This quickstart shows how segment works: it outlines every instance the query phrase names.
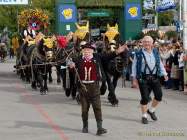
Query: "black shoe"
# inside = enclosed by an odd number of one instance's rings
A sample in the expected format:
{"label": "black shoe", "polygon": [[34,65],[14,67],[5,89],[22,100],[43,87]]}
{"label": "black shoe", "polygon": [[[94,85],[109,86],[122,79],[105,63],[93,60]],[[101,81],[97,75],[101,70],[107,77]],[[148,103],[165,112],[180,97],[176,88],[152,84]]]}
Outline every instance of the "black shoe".
{"label": "black shoe", "polygon": [[151,116],[151,119],[155,121],[158,120],[155,114],[155,112],[150,112],[148,109],[147,113]]}
{"label": "black shoe", "polygon": [[86,127],[82,129],[82,133],[88,133],[88,128]]}
{"label": "black shoe", "polygon": [[99,128],[101,129],[98,129],[96,135],[101,135],[107,133],[107,130],[103,128]]}
{"label": "black shoe", "polygon": [[148,124],[148,119],[144,117],[142,117],[142,123],[144,124]]}

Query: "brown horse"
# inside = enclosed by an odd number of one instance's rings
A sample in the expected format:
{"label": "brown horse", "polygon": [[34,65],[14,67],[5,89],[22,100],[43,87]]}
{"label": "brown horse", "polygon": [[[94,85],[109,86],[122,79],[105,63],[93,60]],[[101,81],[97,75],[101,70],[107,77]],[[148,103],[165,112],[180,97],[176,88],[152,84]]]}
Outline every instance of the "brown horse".
{"label": "brown horse", "polygon": [[[70,55],[66,60],[68,60],[64,63],[62,64],[65,68],[66,66],[66,62],[72,57],[74,57],[74,55],[79,55],[81,49],[80,42],[84,40],[85,41],[89,41],[90,37],[89,30],[89,24],[87,21],[86,25],[82,25],[76,24],[77,28],[77,29],[73,35],[72,39],[69,41],[68,45],[64,51],[65,51],[67,55],[71,53],[71,57]],[[69,97],[71,95],[74,100],[76,98],[77,86],[77,77],[74,69],[72,69],[66,68],[61,70],[63,82],[63,86],[65,90],[66,96]],[[72,52],[73,50],[73,54]],[[62,52],[61,54],[63,54]]]}
{"label": "brown horse", "polygon": [[6,55],[7,57],[7,51],[6,44],[4,43],[0,43],[0,58],[1,62],[4,62],[5,60]]}
{"label": "brown horse", "polygon": [[[109,102],[113,105],[117,105],[119,101],[118,100],[116,96],[115,91],[117,84],[118,80],[121,76],[123,71],[123,69],[126,64],[127,56],[126,52],[124,52],[113,59],[109,61],[102,62],[104,70],[106,77],[106,81],[102,81],[101,90],[100,88],[101,94],[102,95],[104,95],[106,91],[107,88],[106,83],[107,83],[108,87],[109,95],[108,93],[108,98]],[[111,28],[109,24],[107,27],[107,31],[104,36],[105,47],[101,53],[110,53],[114,51],[118,48],[120,44],[119,43],[119,37],[118,26],[117,24]]]}

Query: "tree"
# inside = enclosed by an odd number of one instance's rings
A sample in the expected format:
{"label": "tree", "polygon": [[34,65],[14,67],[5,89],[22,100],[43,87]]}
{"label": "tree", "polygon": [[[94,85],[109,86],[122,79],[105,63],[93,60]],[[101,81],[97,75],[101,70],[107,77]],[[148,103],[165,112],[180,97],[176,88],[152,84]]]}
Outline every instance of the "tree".
{"label": "tree", "polygon": [[37,8],[42,9],[48,12],[49,20],[49,25],[48,32],[51,33],[52,31],[52,34],[55,30],[55,0],[32,0],[32,3],[31,8]]}
{"label": "tree", "polygon": [[158,22],[159,26],[168,26],[172,24],[173,22],[173,20],[174,16],[172,11],[165,11],[167,12],[159,13],[158,16]]}
{"label": "tree", "polygon": [[178,37],[178,35],[176,31],[167,31],[165,34],[169,40],[170,39],[172,38],[177,39]]}
{"label": "tree", "polygon": [[50,23],[49,27],[49,31],[52,32],[54,31],[55,21],[55,4],[55,0],[32,0],[32,3],[28,4],[30,5],[22,6],[12,6],[14,5],[6,6],[0,6],[0,30],[7,26],[10,31],[14,32],[18,30],[17,22],[18,24],[17,15],[19,14],[25,9],[29,9],[29,8],[33,9],[36,8],[45,10],[49,13],[48,14],[50,20],[49,23]]}
{"label": "tree", "polygon": [[0,30],[5,29],[3,28],[8,27],[9,30],[16,31],[17,25],[17,9],[16,11],[17,7],[15,6],[0,6],[1,7],[0,10],[0,22],[1,20],[0,25]]}

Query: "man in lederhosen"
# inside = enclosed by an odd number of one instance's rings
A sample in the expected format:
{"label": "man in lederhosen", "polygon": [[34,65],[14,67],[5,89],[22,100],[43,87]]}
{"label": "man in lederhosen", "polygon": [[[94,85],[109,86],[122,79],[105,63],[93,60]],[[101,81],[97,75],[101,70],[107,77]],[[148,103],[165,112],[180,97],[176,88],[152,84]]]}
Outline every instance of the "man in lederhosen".
{"label": "man in lederhosen", "polygon": [[68,64],[70,68],[77,68],[78,72],[78,74],[80,77],[80,84],[79,89],[80,97],[82,112],[83,129],[82,130],[83,133],[88,133],[88,114],[90,106],[90,103],[92,106],[94,111],[95,117],[97,124],[97,135],[101,135],[108,132],[107,131],[107,130],[102,127],[102,115],[101,106],[99,82],[103,78],[105,78],[104,72],[101,63],[101,61],[108,61],[112,59],[118,55],[118,54],[123,52],[128,47],[125,45],[121,46],[114,52],[109,54],[103,55],[99,55],[94,53],[94,46],[87,42],[83,41],[82,43],[81,41],[82,54],[72,61],[75,61]]}
{"label": "man in lederhosen", "polygon": [[[162,99],[162,91],[160,82],[160,78],[162,75],[167,82],[168,78],[168,77],[165,69],[161,61],[159,53],[157,48],[154,48],[153,43],[153,38],[149,36],[145,36],[142,41],[144,47],[137,52],[133,61],[132,69],[133,85],[138,86],[139,86],[140,91],[141,95],[141,101],[140,101],[142,113],[142,123],[144,124],[148,124],[147,114],[151,115],[152,120],[156,121],[157,119],[155,112],[157,106]],[[154,94],[154,98],[150,109],[147,108],[147,104],[148,104],[151,91],[153,91]]]}

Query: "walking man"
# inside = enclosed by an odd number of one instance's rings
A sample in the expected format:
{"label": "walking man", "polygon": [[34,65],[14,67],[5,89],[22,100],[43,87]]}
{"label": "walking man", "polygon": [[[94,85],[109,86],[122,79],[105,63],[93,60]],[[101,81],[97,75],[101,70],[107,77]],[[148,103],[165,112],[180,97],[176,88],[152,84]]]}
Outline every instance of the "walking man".
{"label": "walking man", "polygon": [[123,52],[127,47],[126,45],[120,46],[116,51],[116,52],[102,56],[94,53],[94,46],[92,45],[88,42],[82,41],[81,44],[82,51],[82,55],[72,61],[74,61],[74,63],[71,62],[69,65],[70,68],[74,68],[76,67],[78,71],[78,76],[80,76],[80,84],[79,89],[81,105],[82,113],[83,128],[82,131],[84,133],[88,133],[88,114],[90,106],[91,105],[92,105],[95,116],[95,117],[97,124],[97,135],[101,135],[108,132],[107,131],[107,130],[102,127],[102,115],[101,106],[100,93],[99,82],[102,78],[106,78],[101,64],[101,61],[108,61],[112,59],[118,55],[118,54]]}
{"label": "walking man", "polygon": [[[150,115],[151,119],[155,121],[158,119],[155,113],[156,108],[159,103],[162,99],[162,91],[160,81],[160,77],[163,76],[166,82],[168,79],[168,77],[165,69],[161,61],[159,53],[156,47],[155,49],[153,45],[153,40],[151,36],[145,36],[142,41],[144,47],[137,52],[133,61],[132,69],[133,85],[139,86],[139,88],[141,95],[141,102],[140,100],[142,115],[142,123],[144,124],[148,124],[148,115]],[[154,99],[152,100],[152,104],[150,109],[147,108],[147,104],[148,104],[151,91],[153,91],[154,95]]]}

